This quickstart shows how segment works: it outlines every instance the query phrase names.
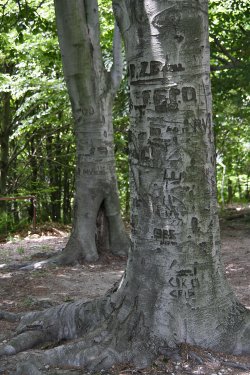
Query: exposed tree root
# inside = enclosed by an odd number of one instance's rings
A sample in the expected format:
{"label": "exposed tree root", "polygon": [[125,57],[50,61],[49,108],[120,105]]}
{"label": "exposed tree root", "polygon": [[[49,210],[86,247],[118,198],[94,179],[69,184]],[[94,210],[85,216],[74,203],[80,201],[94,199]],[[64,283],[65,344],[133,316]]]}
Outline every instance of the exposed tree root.
{"label": "exposed tree root", "polygon": [[72,265],[77,263],[77,260],[67,259],[67,262],[64,258],[64,257],[59,254],[56,254],[44,260],[33,262],[17,263],[7,264],[2,267],[2,269],[9,271],[29,271],[49,267],[65,265]]}
{"label": "exposed tree root", "polygon": [[12,313],[4,311],[1,311],[0,309],[0,320],[5,320],[11,322],[15,322],[20,321],[21,317],[26,314],[22,313]]}
{"label": "exposed tree root", "polygon": [[[159,354],[163,354],[174,361],[181,360],[179,349],[171,349],[167,347],[167,343],[160,343],[154,336],[144,337],[134,337],[124,345],[115,336],[107,315],[105,319],[96,319],[96,325],[93,324],[92,328],[86,329],[86,335],[81,331],[81,338],[74,338],[71,334],[67,334],[67,329],[61,337],[74,339],[67,343],[45,351],[36,351],[28,353],[19,353],[16,357],[18,362],[15,375],[42,375],[44,370],[49,367],[62,367],[67,366],[71,368],[84,368],[91,372],[96,372],[101,370],[110,368],[112,365],[122,363],[132,363],[138,368],[147,367]],[[21,333],[18,337],[27,340],[31,344],[37,345],[41,336],[47,334],[46,340],[51,340],[55,341],[55,335],[48,335],[48,331],[37,331],[34,330]],[[226,366],[243,370],[249,370],[250,366],[247,364],[230,361],[226,361],[218,357],[219,361]],[[203,363],[203,358],[190,351],[189,356],[198,363]],[[18,330],[35,328],[36,321],[31,325],[24,324],[23,318],[21,324],[25,327],[20,326]],[[4,354],[14,354],[9,347],[10,352]],[[88,311],[87,305],[83,310]],[[24,320],[29,319],[27,315]]]}
{"label": "exposed tree root", "polygon": [[[0,351],[0,357],[9,356],[17,354],[17,358],[21,358],[17,370],[17,375],[42,374],[43,366],[66,366],[78,368],[85,368],[89,371],[96,371],[109,368],[114,364],[130,362],[137,367],[147,367],[160,353],[172,358],[179,358],[178,350],[174,350],[183,340],[180,336],[175,343],[171,341],[172,337],[159,337],[151,327],[150,321],[145,321],[146,317],[142,311],[141,306],[135,295],[128,298],[124,292],[124,282],[122,288],[118,283],[102,298],[87,302],[80,301],[60,305],[41,312],[31,312],[23,316],[1,312],[0,317],[15,321],[21,318],[17,331],[17,336],[11,339]],[[220,343],[220,348],[239,354],[246,354],[250,352],[250,312],[242,309],[242,317],[240,326],[228,327],[228,337],[224,333]],[[60,344],[65,343],[48,350],[25,353],[18,353],[45,343]],[[234,363],[237,368],[247,368],[247,365]],[[203,361],[194,354],[194,360]],[[213,350],[213,344],[206,346]],[[170,341],[172,350],[168,347]],[[233,342],[233,346],[226,344]],[[230,366],[230,362],[224,364]],[[192,344],[192,337],[189,342]],[[224,346],[223,339],[226,343]]]}
{"label": "exposed tree root", "polygon": [[[134,363],[136,368],[146,367],[148,363],[154,361],[158,355],[156,353],[152,345],[147,347],[141,342],[128,343],[128,350],[120,351],[114,347],[114,341],[109,333],[105,329],[105,323],[101,330],[97,330],[83,339],[45,351],[34,351],[31,353],[20,353],[16,356],[14,361],[17,365],[15,375],[41,375],[49,369],[54,367],[75,369],[79,368],[83,368],[94,373],[120,363]],[[217,355],[213,352],[207,351],[200,351],[200,349],[184,344],[179,346],[175,349],[165,348],[161,348],[158,354],[164,355],[164,359],[171,360],[172,362],[193,361],[199,365],[203,365],[208,362],[215,361],[223,366],[244,371],[250,371],[250,363],[242,363],[235,360],[225,360],[225,358]],[[11,375],[15,374],[12,362],[12,370]],[[11,364],[5,368],[10,370]],[[138,358],[142,360],[138,364]],[[198,349],[198,354],[195,352]]]}
{"label": "exposed tree root", "polygon": [[76,340],[66,344],[58,346],[55,348],[43,351],[36,351],[29,353],[20,353],[15,357],[18,362],[15,375],[39,375],[43,374],[43,369],[50,367],[59,367],[84,368],[91,372],[95,372],[112,367],[112,365],[122,363],[132,363],[137,367],[145,367],[156,358],[157,353],[152,350],[153,346],[150,349],[146,347],[145,342],[135,340],[128,344],[125,350],[121,350],[117,345],[112,334],[108,331],[106,322],[101,327],[88,334],[85,338]]}
{"label": "exposed tree root", "polygon": [[57,343],[63,340],[70,340],[81,337],[89,331],[94,329],[110,316],[113,309],[111,299],[112,295],[117,288],[117,282],[114,287],[102,298],[96,299],[92,301],[84,302],[82,300],[75,302],[62,304],[48,309],[44,311],[37,311],[24,314],[16,314],[0,311],[0,319],[7,320],[13,322],[21,320],[17,329],[17,336],[11,339],[7,345],[0,349],[0,356],[9,355],[13,355],[17,353],[47,342]]}
{"label": "exposed tree root", "polygon": [[[36,374],[38,375],[43,374],[43,370],[49,367],[85,368],[89,371],[98,371],[102,369],[110,368],[114,363],[120,363],[123,357],[115,349],[111,349],[109,341],[103,331],[102,338],[96,331],[96,337],[91,338],[88,336],[85,340],[75,341],[66,345],[62,345],[55,348],[43,351],[35,351],[31,353],[19,353],[16,358],[17,365],[15,375],[32,375]],[[104,341],[101,343],[96,343],[95,340],[100,340]],[[7,364],[6,369],[10,368],[12,366]]]}

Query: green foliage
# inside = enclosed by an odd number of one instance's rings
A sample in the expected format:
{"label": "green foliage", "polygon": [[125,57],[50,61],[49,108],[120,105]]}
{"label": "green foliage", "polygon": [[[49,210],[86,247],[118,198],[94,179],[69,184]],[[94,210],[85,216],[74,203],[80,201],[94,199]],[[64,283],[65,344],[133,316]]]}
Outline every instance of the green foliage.
{"label": "green foliage", "polygon": [[[245,0],[212,0],[210,3],[210,31],[212,78],[213,106],[217,154],[220,160],[222,161],[226,168],[224,195],[225,202],[249,200],[248,181],[250,177],[250,129],[249,125],[250,115],[249,103],[250,81],[250,46],[249,42],[250,36],[250,9],[249,2]],[[221,190],[222,178],[222,168],[218,163],[218,189]]]}
{"label": "green foliage", "polygon": [[0,234],[6,234],[7,232],[7,231],[9,220],[8,214],[5,212],[1,212],[0,215]]}
{"label": "green foliage", "polygon": [[112,1],[110,0],[100,0],[98,1],[99,9],[99,14],[101,34],[101,44],[104,62],[106,67],[109,68],[111,67],[112,55],[113,52],[112,47],[113,42],[114,20],[113,12],[112,7]]}
{"label": "green foliage", "polygon": [[30,224],[29,218],[26,211],[22,211],[22,215],[17,222],[15,219],[14,211],[13,207],[9,206],[7,210],[5,212],[1,212],[0,215],[0,238],[4,238],[18,231],[22,231],[25,227],[26,229]]}
{"label": "green foliage", "polygon": [[129,192],[130,194],[129,185],[129,181],[128,158],[128,140],[129,120],[127,116],[118,117],[114,120],[115,134],[115,150],[117,173],[118,185],[120,196],[122,214],[125,219],[129,221]]}
{"label": "green foliage", "polygon": [[16,250],[19,255],[23,255],[25,252],[25,248],[21,246],[16,249]]}
{"label": "green foliage", "polygon": [[[115,143],[116,170],[117,172],[118,185],[120,196],[122,216],[129,221],[129,183],[128,160],[128,138],[129,122],[128,113],[129,115],[128,100],[129,96],[127,79],[124,77],[114,103],[113,112],[114,137]],[[98,0],[99,8],[100,21],[101,35],[101,43],[104,62],[107,69],[110,69],[112,64],[113,42],[113,38],[114,24],[115,22],[112,7],[112,0]],[[124,65],[124,71],[125,69],[125,63]]]}
{"label": "green foliage", "polygon": [[[9,0],[4,2],[0,12],[1,21],[0,28],[0,95],[5,101],[5,108],[9,108],[8,122],[4,118],[4,105],[0,105],[0,166],[4,166],[0,171],[0,177],[4,174],[4,167],[8,175],[6,185],[0,189],[0,195],[28,195],[32,194],[38,196],[38,217],[47,220],[55,220],[69,222],[71,218],[71,204],[73,191],[75,160],[75,149],[70,105],[63,77],[55,24],[54,6],[52,0],[28,0],[24,2]],[[7,144],[7,157],[5,154],[5,163],[1,162],[5,151],[1,139]],[[19,222],[22,216],[20,208],[19,214]],[[8,210],[11,204],[7,204]]]}

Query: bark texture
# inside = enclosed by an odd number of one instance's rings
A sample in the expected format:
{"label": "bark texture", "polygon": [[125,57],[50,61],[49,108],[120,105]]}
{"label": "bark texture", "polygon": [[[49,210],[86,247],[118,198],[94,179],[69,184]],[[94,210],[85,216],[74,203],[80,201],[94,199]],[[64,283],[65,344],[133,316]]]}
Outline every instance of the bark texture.
{"label": "bark texture", "polygon": [[212,125],[211,94],[209,73],[208,8],[207,1],[178,1],[167,0],[162,2],[145,0],[136,2],[115,0],[114,5],[117,17],[125,42],[130,83],[131,112],[130,149],[132,215],[131,216],[132,231],[131,248],[134,270],[130,267],[131,276],[138,273],[138,267],[144,268],[143,274],[147,276],[145,293],[147,304],[155,306],[147,324],[158,338],[164,340],[168,337],[168,343],[184,342],[227,351],[240,352],[249,349],[249,312],[237,302],[224,276],[220,255],[220,241],[216,194],[214,141]]}
{"label": "bark texture", "polygon": [[75,131],[77,155],[76,176],[76,189],[73,219],[73,230],[68,243],[61,256],[53,261],[59,263],[71,263],[78,260],[93,261],[99,259],[95,241],[97,217],[102,204],[108,219],[110,250],[117,255],[126,255],[128,250],[128,241],[121,218],[116,177],[113,141],[112,108],[113,100],[120,83],[122,76],[121,39],[117,27],[114,38],[114,62],[112,70],[109,72],[104,68],[100,44],[100,36],[97,0],[77,0],[73,2],[69,0],[56,0],[55,4],[58,33],[62,57],[64,73],[72,106],[75,123]]}
{"label": "bark texture", "polygon": [[[98,370],[119,362],[132,362],[139,367],[147,366],[160,351],[175,347],[183,342],[237,354],[250,353],[250,312],[236,300],[225,278],[220,257],[220,240],[215,191],[213,134],[211,115],[211,93],[209,79],[209,58],[207,2],[202,0],[145,1],[114,0],[115,12],[125,40],[130,83],[131,109],[130,151],[132,203],[132,227],[131,246],[126,272],[119,285],[104,298],[98,315],[94,314],[93,329],[80,331],[82,338],[77,341],[40,353],[28,355],[30,368],[36,363],[42,368],[46,364],[55,365],[64,364]],[[85,327],[85,322],[73,313],[64,318],[67,327]],[[27,363],[25,369],[20,366],[17,374],[27,374]],[[43,312],[39,319],[48,320]],[[21,354],[24,361],[28,356]]]}

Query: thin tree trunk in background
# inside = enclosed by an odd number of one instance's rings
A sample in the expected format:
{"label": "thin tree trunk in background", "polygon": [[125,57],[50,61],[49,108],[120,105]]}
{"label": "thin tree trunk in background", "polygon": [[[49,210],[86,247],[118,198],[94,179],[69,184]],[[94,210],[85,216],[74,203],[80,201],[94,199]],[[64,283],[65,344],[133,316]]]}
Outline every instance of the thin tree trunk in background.
{"label": "thin tree trunk in background", "polygon": [[250,195],[249,184],[249,180],[250,176],[248,175],[247,175],[246,190],[245,197],[248,202],[250,199]]}
{"label": "thin tree trunk in background", "polygon": [[[71,218],[72,220],[71,213],[71,200],[70,185],[70,181],[72,181],[72,179],[69,172],[69,166],[65,166],[63,173],[63,183],[62,181],[63,187],[63,222],[64,224],[68,224],[71,223]],[[67,148],[65,151],[66,155],[69,154],[70,148],[70,146],[67,146]]]}
{"label": "thin tree trunk in background", "polygon": [[57,134],[55,137],[53,147],[53,162],[54,160],[53,167],[53,185],[56,189],[52,192],[51,196],[53,200],[52,203],[52,215],[53,219],[57,222],[61,222],[61,213],[62,191],[62,168],[61,159],[62,151],[60,143],[61,142],[60,137],[60,132],[59,130]]}
{"label": "thin tree trunk in background", "polygon": [[61,156],[60,137],[60,129],[56,136],[49,135],[51,136],[46,137],[46,141],[47,159],[49,179],[50,197],[50,212],[51,220],[55,222],[60,222],[61,218],[61,176],[62,170],[61,161],[60,154]]}
{"label": "thin tree trunk in background", "polygon": [[[33,134],[30,139],[29,146],[29,157],[28,155],[31,172],[30,191],[32,192],[36,190],[38,181],[38,170],[39,172],[37,157],[36,143],[35,138],[35,134]],[[33,204],[31,201],[28,210],[29,222],[32,222],[33,218]]]}
{"label": "thin tree trunk in background", "polygon": [[[38,181],[43,181],[44,183],[45,190],[40,193],[37,205],[38,205],[38,216],[41,220],[41,222],[51,221],[50,220],[50,213],[51,211],[50,206],[50,202],[48,188],[49,188],[48,179],[48,169],[47,156],[46,147],[44,149],[41,143],[41,139],[42,135],[37,132],[35,138],[35,142],[36,154],[34,155],[36,159],[38,170]],[[46,146],[46,141],[46,139],[44,142]]]}
{"label": "thin tree trunk in background", "polygon": [[233,199],[233,187],[232,182],[230,178],[228,178],[228,184],[227,188],[228,192],[228,197],[227,202],[228,204],[232,203]]}
{"label": "thin tree trunk in background", "polygon": [[[49,178],[48,180],[49,190],[53,189],[53,185],[54,173],[52,163],[52,137],[50,134],[47,138],[46,136],[46,157],[48,169],[48,174]],[[49,214],[50,220],[52,220],[53,222],[52,212],[53,198],[52,193],[50,190],[48,194],[49,196]]]}
{"label": "thin tree trunk in background", "polygon": [[11,127],[11,111],[10,107],[11,95],[10,93],[2,93],[2,105],[0,121],[0,194],[1,196],[6,193],[9,162],[9,142]]}
{"label": "thin tree trunk in background", "polygon": [[[3,197],[7,192],[7,181],[9,166],[9,146],[11,131],[11,107],[10,109],[11,94],[7,92],[6,94],[5,92],[1,94],[1,99],[2,101],[0,109],[0,196]],[[0,215],[7,213],[8,205],[5,201],[0,201]]]}
{"label": "thin tree trunk in background", "polygon": [[239,195],[239,199],[242,200],[242,190],[241,183],[239,175],[237,177],[237,186]]}
{"label": "thin tree trunk in background", "polygon": [[[7,191],[8,174],[9,166],[9,150],[10,138],[12,131],[12,125],[11,102],[11,92],[1,92],[0,95],[0,196],[6,195]],[[6,73],[11,75],[13,71],[13,64],[3,64],[1,67],[1,72]],[[6,202],[0,200],[0,214],[5,212],[8,206]]]}
{"label": "thin tree trunk in background", "polygon": [[125,216],[126,218],[129,217],[130,211],[130,193],[129,184],[127,184],[126,187],[126,199],[125,212]]}

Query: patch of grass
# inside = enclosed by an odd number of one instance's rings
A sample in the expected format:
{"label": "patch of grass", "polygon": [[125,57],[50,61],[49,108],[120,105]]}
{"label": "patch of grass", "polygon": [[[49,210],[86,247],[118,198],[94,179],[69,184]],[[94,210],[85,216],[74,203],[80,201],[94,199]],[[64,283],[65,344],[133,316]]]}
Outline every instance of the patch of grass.
{"label": "patch of grass", "polygon": [[22,304],[23,306],[27,307],[31,307],[34,303],[34,301],[32,297],[31,296],[27,296],[23,299]]}
{"label": "patch of grass", "polygon": [[32,278],[34,278],[45,277],[48,273],[49,272],[45,269],[35,269],[37,270],[33,270],[32,274]]}
{"label": "patch of grass", "polygon": [[65,296],[64,301],[65,302],[74,302],[74,299],[69,296]]}
{"label": "patch of grass", "polygon": [[14,236],[10,234],[6,237],[7,242],[16,242],[16,240]]}
{"label": "patch of grass", "polygon": [[51,246],[47,245],[43,245],[41,248],[41,250],[46,252],[52,250]]}
{"label": "patch of grass", "polygon": [[17,251],[19,255],[23,255],[25,252],[25,248],[21,246],[17,248],[16,251]]}

